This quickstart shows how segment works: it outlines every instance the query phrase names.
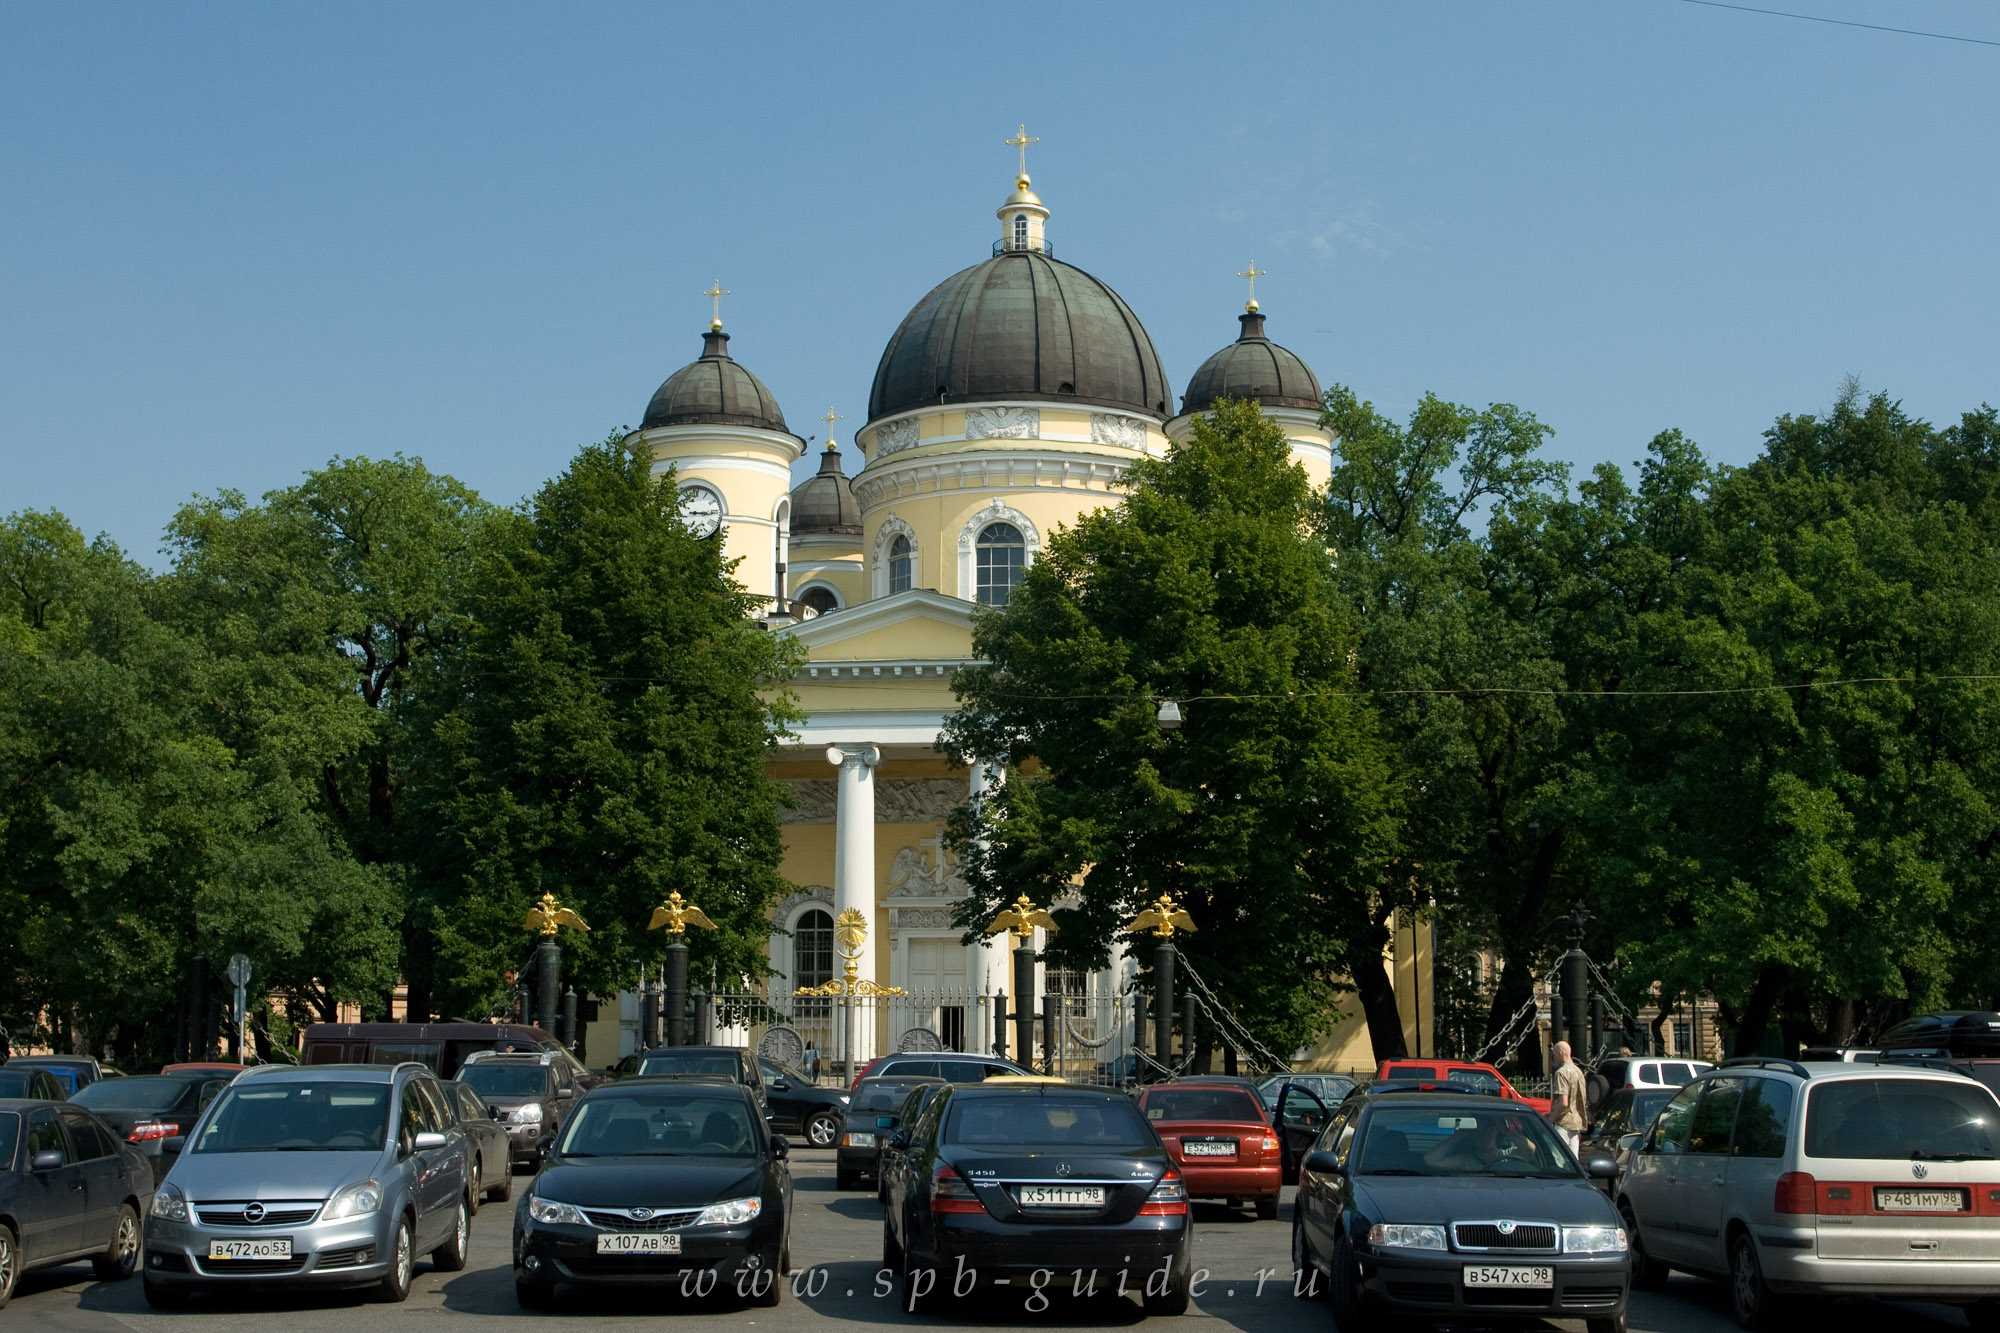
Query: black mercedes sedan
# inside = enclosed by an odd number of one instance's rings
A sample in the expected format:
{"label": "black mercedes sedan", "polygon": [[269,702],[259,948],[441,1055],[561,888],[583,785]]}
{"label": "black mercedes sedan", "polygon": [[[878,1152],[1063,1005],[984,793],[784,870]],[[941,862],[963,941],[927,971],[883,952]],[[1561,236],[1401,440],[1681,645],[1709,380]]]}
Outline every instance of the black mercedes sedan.
{"label": "black mercedes sedan", "polygon": [[962,1084],[940,1089],[917,1121],[889,1186],[882,1265],[901,1278],[903,1304],[910,1311],[981,1292],[985,1301],[1017,1291],[1024,1302],[1053,1281],[1065,1292],[1139,1296],[1148,1314],[1185,1314],[1190,1299],[1191,1229],[1186,1189],[1160,1141],[1129,1097],[1108,1089],[1052,1084]]}
{"label": "black mercedes sedan", "polygon": [[793,1189],[784,1138],[771,1133],[752,1090],[723,1080],[633,1078],[600,1086],[578,1101],[514,1216],[513,1261],[517,1300],[525,1308],[547,1307],[558,1285],[647,1286],[691,1297],[713,1296],[771,1306],[780,1302],[789,1265],[789,1230]]}
{"label": "black mercedes sedan", "polygon": [[1420,1317],[1425,1323],[1544,1317],[1583,1319],[1590,1333],[1624,1333],[1628,1286],[1628,1238],[1611,1203],[1592,1181],[1617,1170],[1608,1158],[1579,1162],[1542,1118],[1522,1104],[1487,1096],[1390,1085],[1383,1090],[1357,1093],[1342,1103],[1303,1163],[1294,1214],[1293,1259],[1300,1296],[1328,1290],[1341,1333],[1359,1333],[1388,1315]]}

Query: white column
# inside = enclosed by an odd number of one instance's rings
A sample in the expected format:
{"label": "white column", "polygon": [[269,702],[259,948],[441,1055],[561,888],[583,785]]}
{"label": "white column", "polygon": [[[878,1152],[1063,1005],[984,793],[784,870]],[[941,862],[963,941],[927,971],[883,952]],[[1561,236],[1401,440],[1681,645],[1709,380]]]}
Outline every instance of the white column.
{"label": "white column", "polygon": [[[968,947],[972,954],[969,964],[973,987],[980,993],[987,994],[1003,989],[1011,991],[1010,962],[1003,935],[985,935]],[[1005,765],[975,759],[971,764],[970,797],[976,811],[993,790],[1005,782]],[[992,1037],[989,1017],[989,1029],[978,1049],[989,1049]]]}
{"label": "white column", "polygon": [[874,955],[878,934],[876,906],[874,769],[880,762],[880,750],[872,745],[835,745],[826,750],[827,761],[838,768],[837,784],[835,869],[834,886],[836,915],[850,908],[858,909],[868,921],[869,937],[858,963],[858,976],[865,980],[875,980]]}

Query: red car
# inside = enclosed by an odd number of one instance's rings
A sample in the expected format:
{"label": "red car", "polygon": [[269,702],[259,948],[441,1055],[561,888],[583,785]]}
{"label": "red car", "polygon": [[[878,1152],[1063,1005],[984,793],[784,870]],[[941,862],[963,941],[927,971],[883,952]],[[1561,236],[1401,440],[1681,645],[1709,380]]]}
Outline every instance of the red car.
{"label": "red car", "polygon": [[1282,1181],[1280,1144],[1254,1092],[1237,1084],[1208,1084],[1192,1079],[1151,1086],[1139,1095],[1139,1107],[1183,1176],[1189,1198],[1252,1199],[1259,1219],[1276,1218]]}
{"label": "red car", "polygon": [[1528,1097],[1520,1093],[1497,1068],[1489,1064],[1447,1060],[1419,1060],[1402,1059],[1382,1061],[1376,1075],[1377,1080],[1430,1081],[1461,1086],[1482,1091],[1496,1091],[1505,1099],[1521,1102],[1546,1115],[1552,1106],[1548,1099]]}

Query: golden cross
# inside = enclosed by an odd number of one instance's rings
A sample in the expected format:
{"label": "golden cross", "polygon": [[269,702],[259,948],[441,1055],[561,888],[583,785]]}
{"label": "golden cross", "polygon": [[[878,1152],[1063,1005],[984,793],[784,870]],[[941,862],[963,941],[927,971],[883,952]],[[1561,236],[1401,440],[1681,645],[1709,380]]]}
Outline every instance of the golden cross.
{"label": "golden cross", "polygon": [[1259,308],[1254,296],[1254,284],[1257,277],[1266,275],[1269,271],[1258,269],[1253,260],[1246,270],[1238,272],[1236,276],[1247,279],[1249,284],[1248,300],[1246,304],[1246,311],[1255,312]]}
{"label": "golden cross", "polygon": [[845,417],[836,413],[830,406],[828,412],[817,419],[827,422],[830,438],[832,429],[832,423]]}
{"label": "golden cross", "polygon": [[732,294],[729,290],[720,288],[719,278],[714,281],[711,288],[701,293],[714,301],[714,313],[711,328],[716,329],[721,329],[720,310],[720,298]]}
{"label": "golden cross", "polygon": [[1026,176],[1025,156],[1027,145],[1039,142],[1039,138],[1027,136],[1025,132],[1025,125],[1021,124],[1016,135],[1002,142],[1009,146],[1015,146],[1019,149],[1020,157],[1020,175]]}

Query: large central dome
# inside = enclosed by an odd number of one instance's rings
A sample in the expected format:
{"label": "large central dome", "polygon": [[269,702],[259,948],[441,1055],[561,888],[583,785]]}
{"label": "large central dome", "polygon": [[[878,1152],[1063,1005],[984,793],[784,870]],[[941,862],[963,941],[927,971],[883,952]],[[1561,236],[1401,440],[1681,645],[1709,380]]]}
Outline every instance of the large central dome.
{"label": "large central dome", "polygon": [[1111,288],[1079,269],[1056,261],[1043,249],[1014,249],[951,276],[926,295],[906,317],[884,351],[873,384],[868,416],[871,421],[920,407],[981,400],[1047,400],[1126,409],[1164,420],[1169,414],[1170,389],[1155,346],[1133,311]]}

